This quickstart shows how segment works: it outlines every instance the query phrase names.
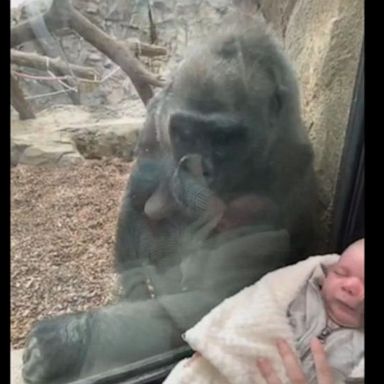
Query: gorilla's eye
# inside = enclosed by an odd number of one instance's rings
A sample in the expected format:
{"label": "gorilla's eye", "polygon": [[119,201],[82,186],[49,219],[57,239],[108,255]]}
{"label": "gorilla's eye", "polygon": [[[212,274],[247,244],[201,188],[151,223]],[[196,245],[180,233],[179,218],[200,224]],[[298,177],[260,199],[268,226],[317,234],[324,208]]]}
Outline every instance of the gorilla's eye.
{"label": "gorilla's eye", "polygon": [[220,131],[216,131],[214,136],[213,139],[213,143],[217,146],[224,147],[233,146],[238,144],[244,142],[245,137],[245,133],[242,129],[238,129],[236,126],[236,130]]}
{"label": "gorilla's eye", "polygon": [[169,128],[171,137],[174,141],[187,143],[193,140],[196,134],[193,123],[191,121],[191,116],[180,113],[175,113],[170,120],[170,124]]}
{"label": "gorilla's eye", "polygon": [[185,140],[189,140],[193,139],[194,135],[193,129],[190,127],[182,127],[184,128],[180,129],[180,137]]}
{"label": "gorilla's eye", "polygon": [[223,133],[217,133],[215,137],[215,144],[222,146],[224,145],[228,145],[230,142],[230,135]]}
{"label": "gorilla's eye", "polygon": [[223,145],[220,149],[220,146],[218,149],[217,147],[213,150],[213,154],[214,158],[219,159],[223,159],[232,155],[230,151],[223,149]]}
{"label": "gorilla's eye", "polygon": [[174,133],[173,138],[176,142],[180,142],[189,143],[194,141],[196,135],[192,128],[192,127],[183,127],[178,126],[180,127],[175,127],[173,130]]}

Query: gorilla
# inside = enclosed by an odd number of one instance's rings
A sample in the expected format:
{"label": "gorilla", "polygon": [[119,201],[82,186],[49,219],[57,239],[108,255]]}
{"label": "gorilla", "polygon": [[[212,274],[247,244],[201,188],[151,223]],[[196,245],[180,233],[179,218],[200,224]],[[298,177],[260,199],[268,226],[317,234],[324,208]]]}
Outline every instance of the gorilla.
{"label": "gorilla", "polygon": [[221,301],[254,282],[267,272],[306,257],[312,253],[316,230],[316,182],[313,167],[313,151],[301,121],[297,81],[289,62],[261,18],[245,17],[226,24],[222,31],[196,47],[187,55],[170,81],[150,102],[146,119],[137,144],[135,165],[129,178],[117,223],[115,259],[121,282],[122,296],[119,303],[89,312],[66,315],[41,321],[32,330],[28,338],[23,358],[23,376],[27,383],[67,382],[131,363],[184,345],[182,334]]}

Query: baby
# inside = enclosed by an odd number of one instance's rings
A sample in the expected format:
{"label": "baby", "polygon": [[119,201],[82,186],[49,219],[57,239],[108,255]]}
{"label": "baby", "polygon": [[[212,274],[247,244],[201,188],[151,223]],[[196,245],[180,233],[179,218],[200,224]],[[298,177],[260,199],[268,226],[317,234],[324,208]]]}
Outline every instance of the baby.
{"label": "baby", "polygon": [[316,337],[323,343],[335,383],[344,382],[351,378],[362,378],[365,374],[359,371],[364,363],[364,238],[350,245],[341,255],[315,256],[294,265],[269,273],[252,286],[247,288],[220,304],[184,335],[185,339],[197,353],[192,358],[180,362],[164,383],[168,384],[195,383],[245,384],[265,383],[255,362],[261,357],[266,357],[271,361],[281,381],[286,383],[287,379],[279,356],[276,351],[274,340],[282,337],[295,348],[308,383],[317,383],[316,371],[310,347],[311,340]]}
{"label": "baby", "polygon": [[363,330],[364,320],[364,238],[347,247],[337,262],[328,267],[321,266],[321,272],[317,269],[289,307],[288,312],[289,321],[293,329],[296,342],[296,349],[309,382],[316,383],[316,374],[314,364],[310,350],[310,341],[314,336],[324,343],[325,348],[330,364],[334,370],[334,377],[346,378],[351,370],[351,366],[358,363],[364,353],[364,334]]}

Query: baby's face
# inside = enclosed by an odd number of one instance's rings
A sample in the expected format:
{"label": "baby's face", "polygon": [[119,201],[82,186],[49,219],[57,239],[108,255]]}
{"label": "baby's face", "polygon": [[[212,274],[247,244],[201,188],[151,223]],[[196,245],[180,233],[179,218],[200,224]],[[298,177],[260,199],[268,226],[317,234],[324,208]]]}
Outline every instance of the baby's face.
{"label": "baby's face", "polygon": [[322,293],[327,312],[331,319],[341,326],[353,328],[359,328],[363,326],[364,322],[364,260],[365,256],[364,251],[364,242],[359,241],[347,248],[341,256],[338,262],[329,268],[327,275],[323,282]]}

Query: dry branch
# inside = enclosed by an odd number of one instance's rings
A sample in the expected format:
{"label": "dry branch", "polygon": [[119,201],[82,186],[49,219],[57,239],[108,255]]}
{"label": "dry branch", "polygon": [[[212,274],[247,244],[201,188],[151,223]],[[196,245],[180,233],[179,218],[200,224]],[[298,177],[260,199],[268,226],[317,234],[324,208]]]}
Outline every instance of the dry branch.
{"label": "dry branch", "polygon": [[75,75],[81,78],[92,80],[96,79],[98,76],[98,74],[94,68],[90,67],[82,66],[78,65],[70,64],[69,65],[59,58],[55,58],[53,59],[48,57],[33,53],[28,53],[19,51],[12,49],[11,52],[11,63],[21,66],[31,67],[42,70],[51,70],[54,72],[66,72],[68,65]]}
{"label": "dry branch", "polygon": [[167,54],[167,49],[163,47],[157,45],[147,44],[134,39],[127,39],[127,44],[129,48],[135,55],[139,55],[148,57],[163,56]]}

